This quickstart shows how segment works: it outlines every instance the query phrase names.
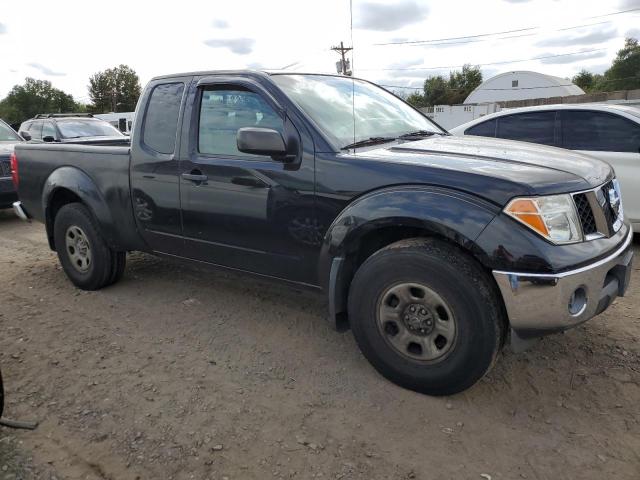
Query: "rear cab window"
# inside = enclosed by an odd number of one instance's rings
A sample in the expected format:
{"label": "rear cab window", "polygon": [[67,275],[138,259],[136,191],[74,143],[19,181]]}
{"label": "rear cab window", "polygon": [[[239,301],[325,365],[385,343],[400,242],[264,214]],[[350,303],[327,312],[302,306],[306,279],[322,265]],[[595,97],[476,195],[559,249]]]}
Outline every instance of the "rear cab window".
{"label": "rear cab window", "polygon": [[174,153],[176,141],[178,119],[185,85],[181,82],[176,82],[156,85],[150,94],[144,118],[142,143],[157,153],[170,155]]}

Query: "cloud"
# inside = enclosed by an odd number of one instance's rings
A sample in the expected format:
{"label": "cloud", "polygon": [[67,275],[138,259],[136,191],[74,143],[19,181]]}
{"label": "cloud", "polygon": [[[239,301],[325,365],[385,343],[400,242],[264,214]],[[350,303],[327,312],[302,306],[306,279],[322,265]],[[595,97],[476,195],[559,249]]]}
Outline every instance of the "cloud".
{"label": "cloud", "polygon": [[[562,56],[540,59],[539,61],[544,64],[568,64],[582,61],[584,60],[603,57],[607,55],[607,51],[597,51],[595,52],[588,52],[572,55]],[[555,54],[547,52],[540,55],[541,57]]]}
{"label": "cloud", "polygon": [[602,74],[611,67],[611,64],[601,63],[603,64],[596,64],[585,66],[580,67],[580,70],[584,69],[585,70],[592,73],[597,74]]}
{"label": "cloud", "polygon": [[626,38],[631,38],[640,39],[640,29],[638,28],[633,28],[624,33]]}
{"label": "cloud", "polygon": [[620,2],[620,9],[625,10],[636,8],[640,8],[640,0],[624,0]]}
{"label": "cloud", "polygon": [[27,64],[28,66],[33,68],[37,70],[44,75],[49,76],[64,76],[67,74],[62,72],[57,72],[39,63],[32,62]]}
{"label": "cloud", "polygon": [[256,70],[261,70],[265,69],[265,66],[260,62],[251,62],[247,64],[247,68],[249,69]]}
{"label": "cloud", "polygon": [[240,55],[244,55],[248,54],[252,52],[255,41],[254,39],[246,38],[234,38],[230,39],[208,39],[203,42],[208,46],[214,48],[227,48],[232,52]]}
{"label": "cloud", "polygon": [[229,27],[228,21],[220,19],[215,19],[217,20],[213,20],[212,24],[213,28],[224,29],[230,28]]}
{"label": "cloud", "polygon": [[367,30],[384,31],[391,31],[399,29],[407,25],[420,22],[427,17],[428,10],[427,6],[420,2],[413,0],[400,0],[391,4],[384,4],[367,1],[358,4],[355,14],[354,24],[356,28]]}
{"label": "cloud", "polygon": [[0,24],[0,34],[4,34],[7,33],[7,29],[5,25],[1,23]]}
{"label": "cloud", "polygon": [[420,57],[420,58],[409,59],[400,61],[390,64],[387,68],[396,69],[401,69],[418,66],[424,64],[424,58]]}
{"label": "cloud", "polygon": [[546,47],[555,47],[575,45],[589,45],[602,43],[611,39],[616,38],[618,32],[616,28],[608,28],[606,29],[583,29],[571,35],[562,36],[558,36],[541,40],[535,43],[537,46]]}

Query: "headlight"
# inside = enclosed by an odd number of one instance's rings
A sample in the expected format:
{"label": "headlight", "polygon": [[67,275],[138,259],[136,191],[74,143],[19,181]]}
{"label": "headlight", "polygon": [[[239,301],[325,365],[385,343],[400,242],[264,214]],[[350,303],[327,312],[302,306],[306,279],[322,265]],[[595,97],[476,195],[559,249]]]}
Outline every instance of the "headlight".
{"label": "headlight", "polygon": [[504,209],[505,213],[524,224],[553,243],[562,244],[578,242],[583,240],[581,227],[572,197],[568,194],[550,196],[523,198],[515,198]]}

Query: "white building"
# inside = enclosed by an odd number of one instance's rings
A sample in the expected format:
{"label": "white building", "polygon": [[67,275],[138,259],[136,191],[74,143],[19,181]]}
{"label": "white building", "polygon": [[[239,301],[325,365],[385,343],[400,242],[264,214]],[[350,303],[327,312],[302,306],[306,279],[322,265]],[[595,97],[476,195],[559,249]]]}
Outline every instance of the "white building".
{"label": "white building", "polygon": [[445,128],[449,129],[485,115],[502,110],[499,102],[512,101],[520,101],[534,99],[543,99],[555,97],[565,97],[577,95],[585,95],[584,91],[569,80],[553,76],[530,71],[513,71],[497,75],[485,81],[470,93],[462,105],[442,105],[421,109],[424,113]]}
{"label": "white building", "polygon": [[574,95],[581,95],[585,93],[582,89],[575,85],[570,80],[531,71],[513,71],[497,75],[485,81],[474,90],[465,100],[463,104],[477,104],[517,100],[557,97],[564,97]]}

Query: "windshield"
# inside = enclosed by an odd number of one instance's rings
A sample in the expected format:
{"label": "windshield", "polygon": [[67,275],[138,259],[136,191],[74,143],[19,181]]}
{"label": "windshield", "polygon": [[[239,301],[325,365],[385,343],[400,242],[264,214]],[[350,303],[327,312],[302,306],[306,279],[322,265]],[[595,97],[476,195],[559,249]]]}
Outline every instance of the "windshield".
{"label": "windshield", "polygon": [[58,120],[57,125],[63,138],[97,137],[102,136],[122,136],[121,132],[111,125],[106,122],[99,120],[77,119],[67,119],[63,120]]}
{"label": "windshield", "polygon": [[0,121],[0,142],[5,142],[9,141],[14,142],[18,142],[22,140],[19,135],[15,132],[7,125]]}
{"label": "windshield", "polygon": [[271,77],[277,85],[304,110],[337,148],[342,148],[350,144],[375,137],[395,138],[401,135],[418,131],[437,133],[444,133],[427,118],[400,99],[381,88],[367,82],[346,77],[314,75],[288,74],[276,74]]}

